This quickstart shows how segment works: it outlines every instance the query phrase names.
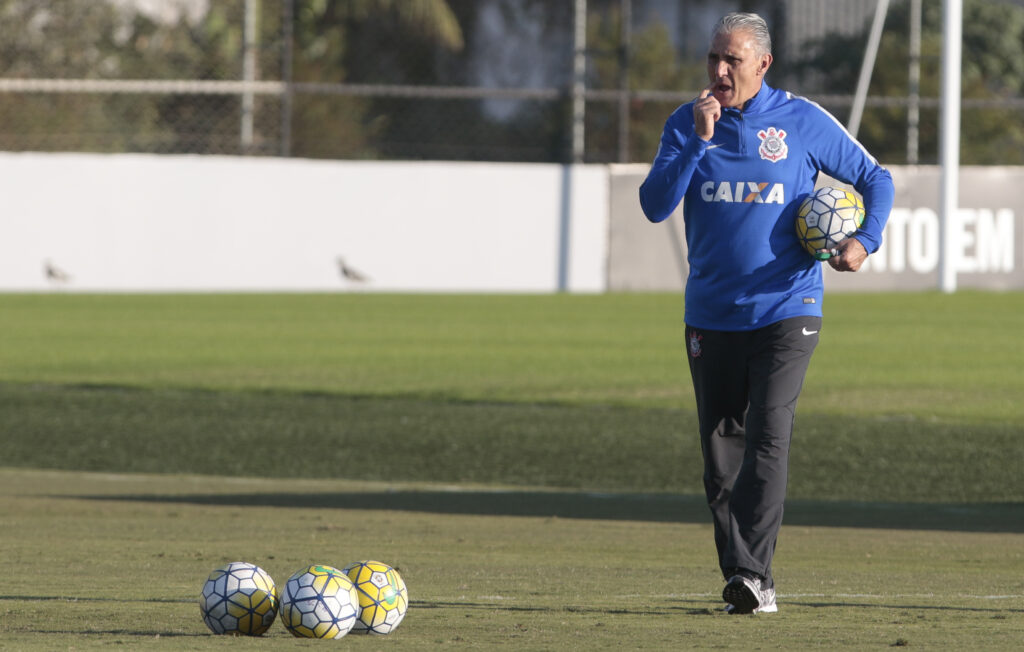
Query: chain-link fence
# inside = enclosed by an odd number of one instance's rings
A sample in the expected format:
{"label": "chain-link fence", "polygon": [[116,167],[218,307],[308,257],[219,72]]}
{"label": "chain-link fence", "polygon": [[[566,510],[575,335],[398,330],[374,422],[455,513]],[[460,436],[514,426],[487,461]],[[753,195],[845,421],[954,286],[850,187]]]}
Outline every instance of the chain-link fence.
{"label": "chain-link fence", "polygon": [[[707,84],[704,62],[709,30],[720,14],[740,8],[764,14],[773,32],[775,59],[768,82],[819,101],[845,123],[848,117],[877,0],[794,0],[727,2],[712,0],[104,0],[0,0],[0,149],[11,151],[60,151],[237,154],[350,159],[418,159],[549,162],[626,162],[651,160],[667,114]],[[886,163],[936,162],[941,3],[921,0],[894,0],[890,5],[859,138]],[[966,0],[964,29],[965,47],[962,159],[964,163],[1023,164],[1024,156],[1024,2]]]}

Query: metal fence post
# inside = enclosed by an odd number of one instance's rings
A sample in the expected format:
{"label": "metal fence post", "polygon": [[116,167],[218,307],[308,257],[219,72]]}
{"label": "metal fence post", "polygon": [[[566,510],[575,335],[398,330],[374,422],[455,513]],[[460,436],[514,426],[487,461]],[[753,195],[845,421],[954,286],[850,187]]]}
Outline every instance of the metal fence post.
{"label": "metal fence post", "polygon": [[[248,83],[254,82],[257,77],[257,62],[258,16],[259,8],[256,0],[246,0],[244,18],[243,80]],[[254,142],[254,122],[255,102],[254,93],[247,87],[242,96],[241,125],[240,131],[241,153],[246,154],[251,153]]]}

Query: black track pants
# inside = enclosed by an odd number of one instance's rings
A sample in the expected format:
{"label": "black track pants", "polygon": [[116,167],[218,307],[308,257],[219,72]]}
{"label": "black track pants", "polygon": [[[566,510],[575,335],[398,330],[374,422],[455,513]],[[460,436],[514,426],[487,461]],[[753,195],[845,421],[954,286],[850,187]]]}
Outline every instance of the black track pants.
{"label": "black track pants", "polygon": [[686,326],[689,363],[696,397],[704,465],[704,487],[714,522],[715,540],[722,574],[733,568],[747,568],[767,578],[767,586],[773,586],[771,564],[782,519],[788,472],[788,461],[796,404],[821,326],[820,317],[799,317],[784,320],[754,331],[712,331]]}

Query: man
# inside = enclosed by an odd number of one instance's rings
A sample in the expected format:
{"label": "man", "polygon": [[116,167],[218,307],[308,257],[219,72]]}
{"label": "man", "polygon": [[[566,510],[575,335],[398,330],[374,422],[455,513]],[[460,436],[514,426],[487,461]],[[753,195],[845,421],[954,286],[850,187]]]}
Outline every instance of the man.
{"label": "man", "polygon": [[894,194],[891,177],[833,117],[812,102],[768,86],[763,79],[773,61],[767,23],[755,14],[733,13],[722,18],[713,30],[706,62],[710,83],[695,100],[678,108],[667,120],[655,161],[640,190],[640,203],[650,222],[666,220],[682,200],[690,269],[685,292],[685,334],[698,414],[706,496],[713,515],[715,543],[726,584],[722,594],[730,613],[777,612],[772,562],[782,517],[795,406],[822,324],[823,281],[819,263],[798,245],[794,222],[799,202],[813,190],[819,171],[851,185],[863,196],[867,217],[857,233],[839,243],[827,262],[838,271],[856,271],[879,246]]}

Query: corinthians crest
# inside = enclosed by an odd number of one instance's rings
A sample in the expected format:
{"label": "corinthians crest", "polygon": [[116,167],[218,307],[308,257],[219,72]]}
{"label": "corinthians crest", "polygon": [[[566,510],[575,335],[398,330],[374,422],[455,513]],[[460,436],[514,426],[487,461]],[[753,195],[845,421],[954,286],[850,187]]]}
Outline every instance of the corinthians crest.
{"label": "corinthians crest", "polygon": [[788,153],[788,147],[785,142],[786,132],[782,130],[778,130],[774,127],[770,127],[766,130],[760,130],[757,134],[761,141],[758,151],[762,159],[776,162],[786,158]]}

